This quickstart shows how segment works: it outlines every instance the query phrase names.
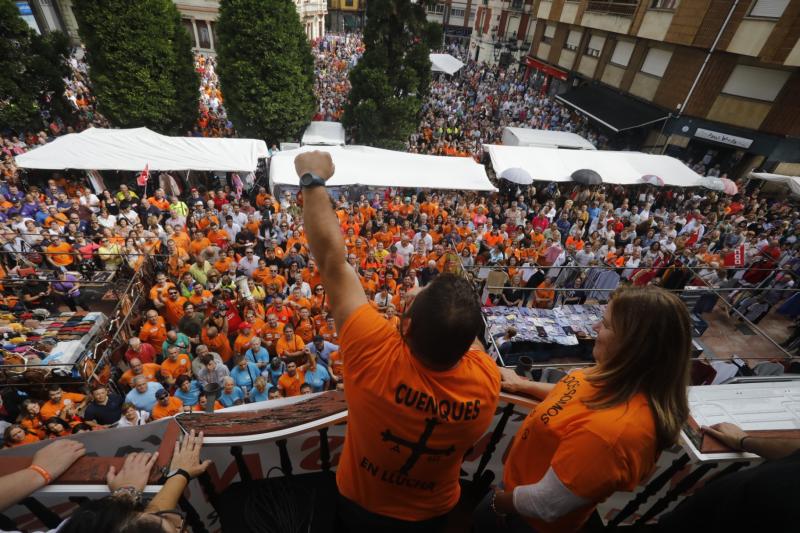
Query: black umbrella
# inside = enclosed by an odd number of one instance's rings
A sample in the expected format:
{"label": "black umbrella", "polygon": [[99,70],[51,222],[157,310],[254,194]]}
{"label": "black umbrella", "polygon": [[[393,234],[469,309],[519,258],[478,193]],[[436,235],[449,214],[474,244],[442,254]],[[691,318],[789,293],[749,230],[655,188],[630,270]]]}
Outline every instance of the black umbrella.
{"label": "black umbrella", "polygon": [[602,183],[602,179],[600,175],[595,171],[590,169],[579,169],[572,173],[571,177],[575,182],[586,185],[597,185]]}

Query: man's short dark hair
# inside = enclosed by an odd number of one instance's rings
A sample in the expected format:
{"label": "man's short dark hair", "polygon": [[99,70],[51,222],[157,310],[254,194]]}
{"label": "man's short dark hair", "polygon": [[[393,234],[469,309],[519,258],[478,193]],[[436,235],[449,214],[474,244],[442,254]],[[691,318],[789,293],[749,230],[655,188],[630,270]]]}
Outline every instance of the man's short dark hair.
{"label": "man's short dark hair", "polygon": [[469,282],[455,274],[443,274],[438,276],[423,290],[417,295],[405,316],[410,319],[410,324],[404,338],[414,354],[435,367],[448,368],[460,360],[479,333],[482,321],[480,305]]}
{"label": "man's short dark hair", "polygon": [[176,387],[181,387],[184,382],[191,381],[190,377],[184,374],[177,376],[175,383]]}

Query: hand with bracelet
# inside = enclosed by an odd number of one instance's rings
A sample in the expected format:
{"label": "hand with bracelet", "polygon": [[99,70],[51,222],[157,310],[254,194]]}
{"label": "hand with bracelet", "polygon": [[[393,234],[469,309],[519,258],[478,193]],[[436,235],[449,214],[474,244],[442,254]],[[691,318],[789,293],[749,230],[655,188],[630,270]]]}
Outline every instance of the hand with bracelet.
{"label": "hand with bracelet", "polygon": [[138,503],[141,497],[142,492],[147,484],[152,468],[158,457],[158,452],[153,453],[131,453],[126,456],[124,463],[121,469],[117,472],[114,466],[111,466],[106,478],[108,486],[115,498],[129,499],[134,503]]}
{"label": "hand with bracelet", "polygon": [[734,424],[723,422],[709,427],[704,426],[700,429],[705,433],[713,437],[721,442],[730,449],[738,451],[745,451],[744,447],[745,441],[749,437],[746,432]]}
{"label": "hand with bracelet", "polygon": [[22,470],[0,477],[0,512],[54,481],[60,476],[81,457],[85,454],[84,444],[67,438],[58,440],[39,449],[34,455],[30,466]]}

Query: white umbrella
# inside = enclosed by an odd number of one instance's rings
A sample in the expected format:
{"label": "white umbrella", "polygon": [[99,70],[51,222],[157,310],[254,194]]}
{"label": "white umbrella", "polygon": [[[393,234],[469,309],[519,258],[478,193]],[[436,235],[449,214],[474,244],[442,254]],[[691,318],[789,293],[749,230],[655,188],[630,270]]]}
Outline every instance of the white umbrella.
{"label": "white umbrella", "polygon": [[738,191],[737,185],[732,181],[726,178],[708,177],[703,177],[701,180],[701,186],[714,191],[722,192],[729,195],[735,195]]}
{"label": "white umbrella", "polygon": [[660,177],[652,174],[648,174],[641,177],[642,182],[655,186],[659,187],[664,186],[664,180]]}
{"label": "white umbrella", "polygon": [[514,167],[512,168],[508,168],[501,172],[500,177],[516,184],[523,185],[529,185],[533,182],[533,178],[528,171],[522,168]]}

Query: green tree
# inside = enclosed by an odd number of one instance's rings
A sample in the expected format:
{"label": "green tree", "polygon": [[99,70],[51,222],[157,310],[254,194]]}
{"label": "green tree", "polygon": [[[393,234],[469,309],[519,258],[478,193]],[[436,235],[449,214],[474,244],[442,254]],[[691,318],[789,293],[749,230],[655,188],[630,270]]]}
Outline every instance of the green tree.
{"label": "green tree", "polygon": [[371,0],[367,5],[367,20],[364,37],[366,50],[358,64],[350,73],[351,89],[343,120],[344,126],[351,132],[358,143],[396,149],[401,149],[408,137],[418,126],[419,115],[422,103],[428,93],[431,78],[429,54],[430,48],[441,41],[441,25],[427,21],[423,2],[413,3],[409,0]]}
{"label": "green tree", "polygon": [[15,3],[10,0],[0,0],[0,85],[0,128],[11,128],[17,130],[43,127],[41,112],[45,110],[66,120],[72,112],[64,97],[64,85],[63,78],[69,76],[69,68],[66,62],[69,51],[68,38],[59,32],[40,36],[30,29],[21,17]]}
{"label": "green tree", "polygon": [[99,111],[114,125],[124,127],[137,127],[144,126],[163,133],[185,133],[196,120],[198,112],[198,90],[199,80],[194,70],[188,35],[180,22],[180,16],[172,0],[74,0],[74,11],[79,24],[79,32],[87,50],[87,57]]}
{"label": "green tree", "polygon": [[291,0],[221,0],[217,32],[219,37],[218,56],[218,73],[227,111],[240,134],[266,140],[271,143],[297,138],[312,116],[316,106],[313,92],[314,74],[313,56],[294,4]]}

